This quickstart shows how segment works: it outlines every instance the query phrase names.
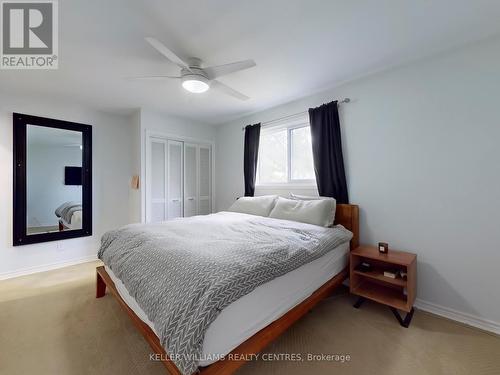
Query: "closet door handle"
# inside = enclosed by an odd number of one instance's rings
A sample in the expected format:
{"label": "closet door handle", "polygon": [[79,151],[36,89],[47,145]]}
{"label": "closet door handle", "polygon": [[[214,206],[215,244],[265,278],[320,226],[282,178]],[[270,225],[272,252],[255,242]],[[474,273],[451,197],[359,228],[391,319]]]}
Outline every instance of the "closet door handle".
{"label": "closet door handle", "polygon": [[180,202],[180,199],[172,199],[172,202]]}
{"label": "closet door handle", "polygon": [[188,197],[187,200],[192,201],[196,198],[193,197]]}

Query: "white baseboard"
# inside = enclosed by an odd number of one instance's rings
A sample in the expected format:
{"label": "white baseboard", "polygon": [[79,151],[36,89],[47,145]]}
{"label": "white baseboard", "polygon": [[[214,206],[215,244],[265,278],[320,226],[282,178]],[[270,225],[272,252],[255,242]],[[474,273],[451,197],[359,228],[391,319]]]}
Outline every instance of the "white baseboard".
{"label": "white baseboard", "polygon": [[418,299],[415,302],[415,307],[421,310],[437,315],[456,321],[463,323],[470,326],[474,327],[500,335],[500,323],[496,322],[476,316],[439,305]]}
{"label": "white baseboard", "polygon": [[42,272],[48,271],[56,269],[74,265],[93,261],[97,260],[96,254],[90,255],[65,261],[48,264],[20,269],[15,271],[3,273],[0,274],[0,280],[3,280],[26,275]]}

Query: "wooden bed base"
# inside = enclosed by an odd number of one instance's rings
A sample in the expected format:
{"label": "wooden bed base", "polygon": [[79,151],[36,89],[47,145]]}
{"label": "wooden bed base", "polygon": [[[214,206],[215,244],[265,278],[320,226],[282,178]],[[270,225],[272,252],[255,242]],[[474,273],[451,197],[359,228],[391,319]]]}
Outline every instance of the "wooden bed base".
{"label": "wooden bed base", "polygon": [[[280,318],[267,326],[242,343],[223,359],[208,366],[199,368],[199,373],[203,375],[228,375],[233,373],[255,354],[261,352],[265,347],[279,336],[323,299],[328,296],[338,287],[342,284],[349,274],[348,266],[323,285],[304,301],[290,310]],[[107,288],[111,291],[141,333],[167,369],[171,375],[182,375],[173,362],[169,360],[168,355],[160,343],[159,339],[150,327],[139,318],[120,296],[113,281],[103,266],[97,267],[96,299],[104,296]],[[357,247],[359,243],[359,214],[357,205],[344,205],[338,204],[336,212],[336,223],[342,225],[353,232],[354,236],[351,242],[351,250]]]}

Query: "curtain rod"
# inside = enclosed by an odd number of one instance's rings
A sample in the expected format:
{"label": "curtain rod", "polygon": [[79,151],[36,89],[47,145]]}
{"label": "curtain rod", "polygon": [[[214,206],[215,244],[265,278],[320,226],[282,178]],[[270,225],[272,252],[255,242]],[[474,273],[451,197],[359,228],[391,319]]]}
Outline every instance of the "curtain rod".
{"label": "curtain rod", "polygon": [[[273,123],[288,119],[288,118],[292,118],[297,116],[302,115],[308,114],[308,111],[303,111],[297,113],[285,116],[279,118],[264,122],[261,123],[261,126],[264,127]],[[350,103],[350,98],[345,98],[341,100],[338,100],[338,104]],[[242,127],[243,132],[245,128],[246,127]]]}

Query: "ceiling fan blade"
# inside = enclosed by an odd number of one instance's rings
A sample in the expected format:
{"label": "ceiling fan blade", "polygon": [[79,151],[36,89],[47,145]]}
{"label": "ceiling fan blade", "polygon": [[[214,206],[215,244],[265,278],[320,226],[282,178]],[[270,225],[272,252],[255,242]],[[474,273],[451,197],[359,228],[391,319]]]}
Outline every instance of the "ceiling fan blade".
{"label": "ceiling fan blade", "polygon": [[145,40],[151,45],[159,52],[169,60],[179,66],[179,67],[184,68],[189,70],[189,65],[182,59],[176,54],[155,38],[150,37],[146,37]]}
{"label": "ceiling fan blade", "polygon": [[240,100],[246,101],[246,100],[250,99],[249,97],[239,92],[224,84],[219,81],[215,80],[214,80],[212,81],[211,82],[211,88],[214,88],[218,90],[236,98]]}
{"label": "ceiling fan blade", "polygon": [[214,79],[219,77],[225,75],[242,70],[244,70],[256,66],[255,60],[247,60],[231,63],[223,65],[214,66],[203,68],[209,79]]}
{"label": "ceiling fan blade", "polygon": [[174,79],[179,79],[182,77],[178,76],[138,76],[136,77],[128,77],[125,79],[132,80],[155,80]]}

